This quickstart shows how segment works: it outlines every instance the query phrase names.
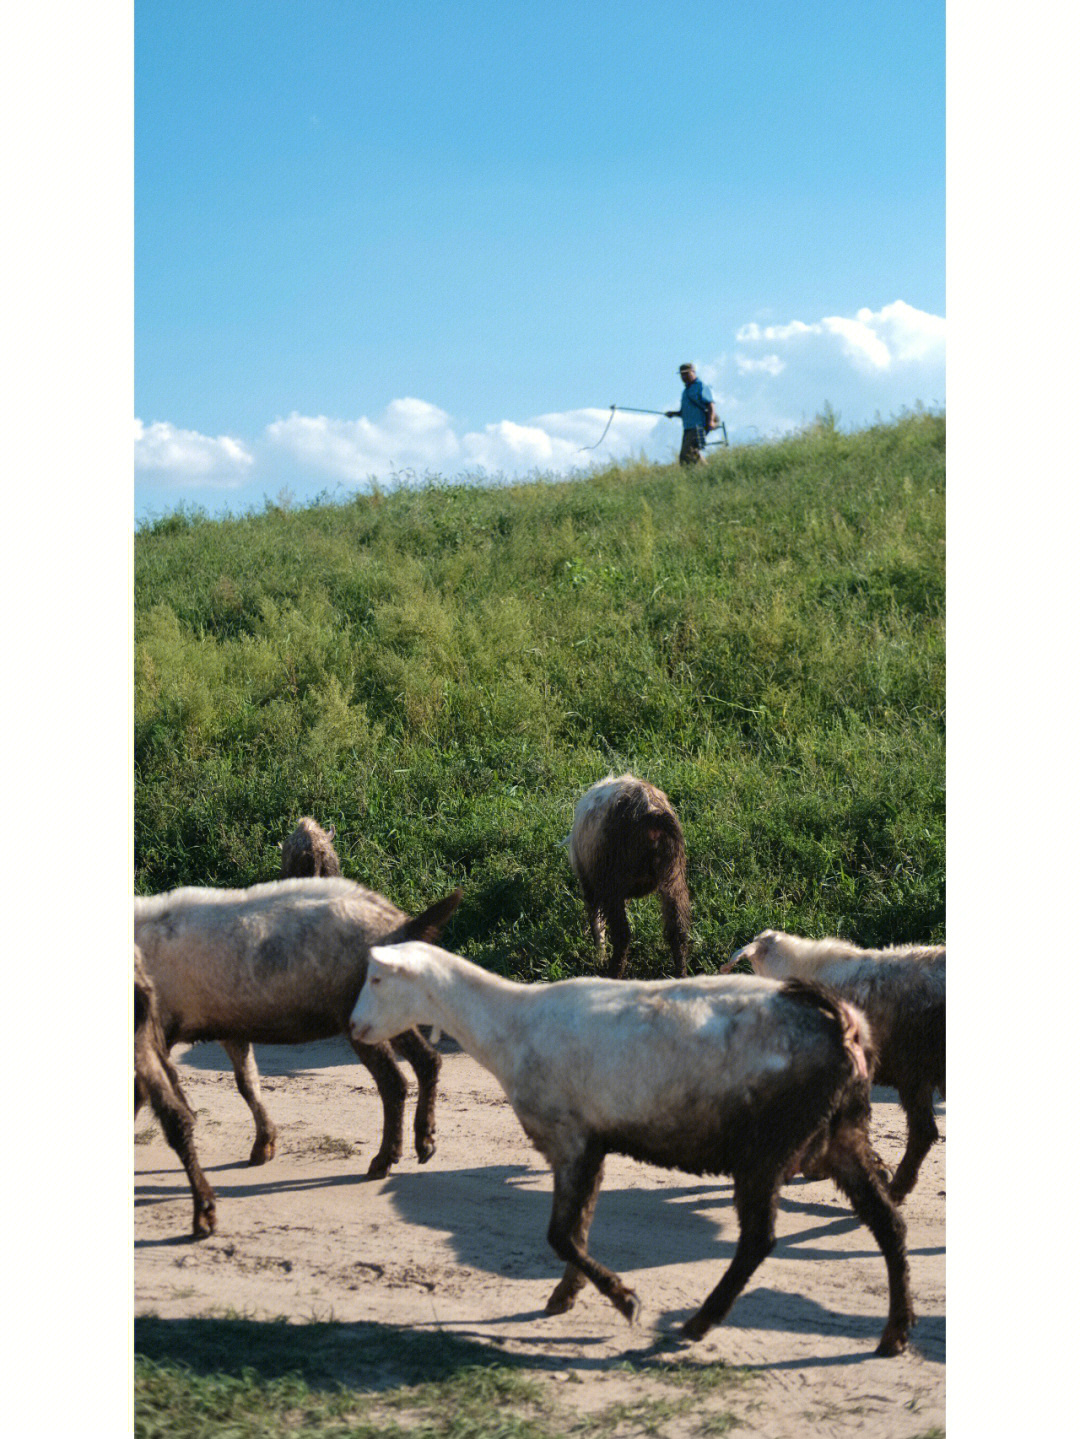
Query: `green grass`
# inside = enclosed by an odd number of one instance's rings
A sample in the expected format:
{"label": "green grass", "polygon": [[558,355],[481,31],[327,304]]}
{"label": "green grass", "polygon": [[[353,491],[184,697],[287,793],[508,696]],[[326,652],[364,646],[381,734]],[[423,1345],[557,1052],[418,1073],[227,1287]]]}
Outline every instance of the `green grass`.
{"label": "green grass", "polygon": [[166,1321],[150,1315],[136,1320],[135,1439],[277,1439],[300,1432],[354,1439],[394,1439],[405,1434],[442,1439],[556,1439],[563,1434],[589,1439],[626,1432],[663,1434],[668,1420],[692,1416],[696,1434],[724,1434],[738,1424],[734,1416],[714,1403],[732,1388],[751,1381],[746,1371],[672,1361],[662,1354],[638,1363],[616,1366],[620,1374],[649,1384],[649,1390],[588,1412],[578,1410],[565,1386],[550,1381],[566,1360],[503,1355],[492,1345],[442,1332],[427,1333],[370,1323],[313,1322],[299,1325],[238,1317]]}
{"label": "green grass", "polygon": [[[277,874],[277,844],[303,812],[335,826],[344,872],[416,911],[460,883],[466,892],[447,942],[493,968],[524,978],[555,978],[596,968],[564,849],[575,798],[609,770],[633,769],[669,792],[687,832],[696,942],[691,968],[705,971],[764,926],[846,935],[867,944],[944,938],[944,417],[920,413],[849,436],[826,424],[782,442],[719,453],[700,471],[627,464],[575,481],[493,487],[441,485],[217,520],[184,510],[141,528],[136,537],[136,889],[145,894],[185,883],[244,886]],[[633,906],[635,972],[662,973],[666,961],[655,902]]]}

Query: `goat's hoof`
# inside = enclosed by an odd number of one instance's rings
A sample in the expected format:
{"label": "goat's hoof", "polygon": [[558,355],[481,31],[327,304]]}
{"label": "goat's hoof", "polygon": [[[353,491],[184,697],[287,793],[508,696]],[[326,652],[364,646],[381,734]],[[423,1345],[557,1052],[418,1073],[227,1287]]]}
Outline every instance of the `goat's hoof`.
{"label": "goat's hoof", "polygon": [[549,1315],[556,1315],[568,1312],[574,1306],[577,1290],[564,1290],[561,1284],[552,1293],[545,1304],[545,1313]]}
{"label": "goat's hoof", "polygon": [[380,1179],[385,1177],[400,1155],[385,1156],[377,1154],[369,1166],[367,1173],[368,1179]]}
{"label": "goat's hoof", "polygon": [[875,1352],[876,1357],[893,1357],[903,1352],[907,1346],[907,1332],[893,1330],[887,1327]]}
{"label": "goat's hoof", "polygon": [[612,1298],[616,1307],[631,1325],[636,1323],[640,1314],[641,1306],[638,1296],[631,1290],[626,1289]]}
{"label": "goat's hoof", "polygon": [[265,1141],[255,1140],[249,1159],[249,1164],[253,1166],[261,1165],[274,1158],[276,1150],[276,1142],[273,1138]]}
{"label": "goat's hoof", "polygon": [[711,1326],[709,1321],[705,1320],[699,1311],[682,1325],[681,1332],[684,1338],[693,1341],[697,1341],[703,1338]]}
{"label": "goat's hoof", "polygon": [[216,1220],[214,1210],[208,1212],[196,1214],[193,1225],[192,1238],[197,1240],[211,1236],[215,1232]]}
{"label": "goat's hoof", "polygon": [[416,1151],[418,1159],[421,1164],[428,1162],[436,1152],[436,1146],[434,1137],[429,1137],[422,1140],[418,1140],[416,1146]]}

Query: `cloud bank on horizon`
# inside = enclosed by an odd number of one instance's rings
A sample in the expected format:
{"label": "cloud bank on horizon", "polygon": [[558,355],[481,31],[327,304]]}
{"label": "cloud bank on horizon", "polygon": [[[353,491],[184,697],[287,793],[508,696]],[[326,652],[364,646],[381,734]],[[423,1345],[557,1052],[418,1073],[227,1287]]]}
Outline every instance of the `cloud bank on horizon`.
{"label": "cloud bank on horizon", "polygon": [[[235,491],[284,484],[297,496],[338,485],[355,489],[374,479],[419,476],[562,474],[637,455],[663,460],[672,459],[678,442],[678,427],[663,418],[591,408],[539,415],[523,423],[505,419],[460,434],[450,414],[424,399],[406,397],[390,401],[379,418],[344,419],[295,413],[269,423],[257,441],[222,435],[211,437],[161,421],[135,421],[135,468],[143,490],[160,498],[164,491],[195,498],[198,491]],[[897,301],[875,312],[864,307],[852,315],[778,324],[746,323],[736,332],[733,350],[699,362],[699,373],[712,388],[732,440],[781,435],[805,425],[829,403],[845,426],[858,427],[918,403],[941,407],[945,396],[946,319]],[[612,420],[601,447],[594,446]]]}

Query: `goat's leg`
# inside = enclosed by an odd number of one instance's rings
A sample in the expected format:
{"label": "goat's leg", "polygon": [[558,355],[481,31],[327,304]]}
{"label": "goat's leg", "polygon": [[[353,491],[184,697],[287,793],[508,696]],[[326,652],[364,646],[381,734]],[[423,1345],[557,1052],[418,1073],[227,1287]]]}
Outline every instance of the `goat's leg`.
{"label": "goat's leg", "polygon": [[778,1192],[782,1177],[774,1170],[751,1175],[744,1174],[734,1177],[734,1197],[739,1226],[739,1237],[731,1263],[718,1284],[707,1297],[699,1310],[683,1326],[682,1332],[688,1339],[698,1340],[725,1317],[750,1277],[772,1250],[776,1243],[775,1226]]}
{"label": "goat's leg", "polygon": [[430,1159],[435,1151],[435,1106],[437,1082],[441,1066],[441,1058],[436,1049],[414,1028],[390,1040],[394,1049],[409,1062],[416,1075],[418,1090],[414,1129],[416,1152],[421,1164]]}
{"label": "goat's leg", "polygon": [[[585,1198],[576,1222],[571,1229],[570,1236],[572,1241],[584,1253],[587,1249],[588,1235],[603,1177],[603,1153],[595,1157],[593,1177],[589,1186],[588,1177],[591,1157],[587,1154],[580,1178]],[[563,1277],[547,1301],[546,1311],[549,1315],[567,1312],[573,1305],[577,1295],[586,1282],[586,1276],[574,1261],[567,1264]]]}
{"label": "goat's leg", "polygon": [[353,1050],[375,1080],[383,1106],[383,1133],[379,1150],[368,1167],[368,1178],[383,1178],[391,1166],[401,1158],[402,1146],[404,1104],[406,1095],[406,1084],[388,1043],[366,1044],[350,1039]]}
{"label": "goat's leg", "polygon": [[602,912],[594,890],[591,884],[583,879],[581,883],[588,924],[599,962],[603,961],[605,945],[605,926]]}
{"label": "goat's leg", "polygon": [[688,911],[688,898],[683,885],[681,892],[673,888],[665,888],[658,891],[662,911],[664,936],[675,963],[677,976],[683,977],[687,975],[686,952],[689,932]]}
{"label": "goat's leg", "polygon": [[256,1127],[256,1135],[249,1159],[250,1165],[260,1165],[275,1157],[277,1131],[263,1104],[259,1075],[251,1044],[245,1041],[230,1041],[221,1042],[233,1066],[237,1087],[252,1113]]}
{"label": "goat's leg", "polygon": [[905,1349],[913,1317],[906,1246],[906,1226],[883,1181],[880,1163],[862,1132],[844,1125],[835,1135],[825,1156],[830,1176],[848,1197],[857,1216],[871,1231],[885,1258],[889,1285],[889,1309],[886,1326],[876,1351],[879,1356],[893,1356]]}
{"label": "goat's leg", "polygon": [[608,968],[608,976],[612,978],[622,978],[625,970],[627,954],[631,938],[631,933],[626,914],[625,902],[622,896],[609,896],[604,897],[602,907],[607,921],[611,950]]}
{"label": "goat's leg", "polygon": [[900,1090],[900,1101],[906,1115],[908,1132],[907,1146],[889,1187],[889,1193],[895,1203],[900,1203],[914,1187],[921,1163],[939,1135],[933,1112],[933,1085],[923,1083],[910,1089]]}
{"label": "goat's leg", "polygon": [[178,1077],[173,1067],[148,1045],[140,1056],[139,1077],[136,1082],[137,1091],[141,1089],[150,1102],[161,1124],[167,1140],[181,1161],[187,1174],[193,1198],[193,1237],[201,1238],[213,1233],[216,1220],[215,1195],[199,1164],[194,1147],[194,1116],[180,1088]]}
{"label": "goat's leg", "polygon": [[[547,1238],[558,1256],[577,1269],[598,1288],[632,1324],[640,1311],[639,1298],[613,1273],[588,1254],[576,1237],[583,1225],[584,1213],[590,1195],[595,1199],[596,1172],[603,1155],[588,1148],[575,1159],[554,1169],[554,1191],[552,1215]],[[549,1305],[559,1295],[566,1297],[568,1286],[565,1274],[552,1296]]]}

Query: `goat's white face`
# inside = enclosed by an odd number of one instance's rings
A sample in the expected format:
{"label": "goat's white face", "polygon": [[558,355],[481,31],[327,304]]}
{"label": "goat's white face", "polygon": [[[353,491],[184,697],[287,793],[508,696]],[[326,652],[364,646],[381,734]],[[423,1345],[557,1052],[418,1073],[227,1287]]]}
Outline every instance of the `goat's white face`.
{"label": "goat's white face", "polygon": [[403,963],[394,958],[394,947],[374,946],[371,951],[367,974],[351,1014],[349,1027],[351,1037],[358,1042],[372,1044],[389,1038],[410,1027],[414,1020],[408,1016],[409,986],[402,982]]}

